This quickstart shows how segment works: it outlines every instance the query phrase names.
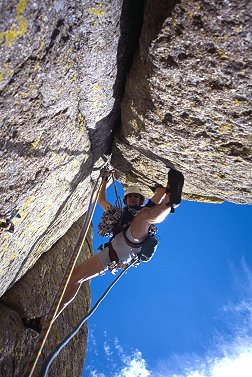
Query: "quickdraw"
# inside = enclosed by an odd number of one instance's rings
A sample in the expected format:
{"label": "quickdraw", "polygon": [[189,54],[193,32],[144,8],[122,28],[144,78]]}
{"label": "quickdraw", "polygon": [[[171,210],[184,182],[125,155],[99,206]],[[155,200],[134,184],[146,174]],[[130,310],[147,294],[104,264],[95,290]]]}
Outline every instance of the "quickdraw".
{"label": "quickdraw", "polygon": [[115,228],[118,224],[121,218],[122,214],[122,209],[116,206],[112,206],[105,212],[104,212],[101,218],[101,221],[98,225],[98,234],[103,237],[112,236],[114,232],[113,232]]}

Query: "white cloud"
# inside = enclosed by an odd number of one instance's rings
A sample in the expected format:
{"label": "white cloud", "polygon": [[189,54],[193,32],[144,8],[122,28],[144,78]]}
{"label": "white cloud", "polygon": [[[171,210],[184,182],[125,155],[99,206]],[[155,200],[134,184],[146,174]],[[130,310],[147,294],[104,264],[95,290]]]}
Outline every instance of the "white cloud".
{"label": "white cloud", "polygon": [[119,342],[118,338],[116,337],[114,340],[114,345],[116,352],[117,350],[118,356],[120,356],[123,361],[125,354],[125,353],[123,348]]}
{"label": "white cloud", "polygon": [[225,337],[220,333],[214,333],[214,342],[208,350],[205,356],[185,354],[181,355],[173,355],[170,359],[157,362],[157,367],[150,370],[140,351],[125,351],[117,337],[113,340],[108,340],[108,333],[104,334],[106,340],[103,347],[108,364],[108,372],[100,373],[96,370],[91,371],[90,377],[123,377],[252,377],[252,279],[252,274],[245,261],[241,261],[243,278],[239,277],[239,285],[235,284],[239,291],[240,302],[234,304],[230,303],[223,308],[223,312],[226,320],[226,324],[229,329],[229,336]]}
{"label": "white cloud", "polygon": [[105,354],[107,359],[111,359],[112,354],[113,356],[113,351],[112,351],[110,346],[108,342],[106,341],[105,341],[103,346]]}
{"label": "white cloud", "polygon": [[249,296],[251,296],[252,280],[252,273],[247,263],[243,257],[242,259],[242,268],[246,278],[245,279],[246,287],[246,291]]}
{"label": "white cloud", "polygon": [[94,370],[90,372],[90,377],[106,377],[103,373],[99,373],[95,370]]}
{"label": "white cloud", "polygon": [[205,362],[198,368],[198,366],[189,370],[185,371],[181,374],[173,374],[173,377],[251,377],[252,365],[252,347],[248,348],[245,347],[239,350],[238,354],[231,354],[221,358],[216,358],[209,361]]}
{"label": "white cloud", "polygon": [[[243,339],[239,339],[240,343],[229,345],[223,349],[224,354],[221,356],[208,356],[200,359],[195,356],[195,360],[192,356],[189,362],[188,358],[183,366],[183,363],[184,355],[179,356],[177,361],[181,363],[180,365],[179,372],[175,372],[169,368],[169,362],[164,362],[156,371],[152,371],[150,375],[152,377],[224,377],[251,377],[252,365],[252,351],[251,338],[246,340],[243,345]],[[187,364],[188,360],[190,365],[189,367]],[[251,344],[247,344],[249,340]]]}
{"label": "white cloud", "polygon": [[97,356],[98,356],[96,340],[95,337],[94,332],[91,326],[90,327],[88,332],[89,340],[88,338],[89,344],[90,349],[92,349],[92,352]]}
{"label": "white cloud", "polygon": [[[220,334],[216,336],[215,343],[206,356],[201,358],[196,355],[175,355],[170,359],[159,363],[158,367],[152,370],[148,366],[140,351],[136,350],[132,352],[125,351],[117,337],[114,341],[107,339],[104,343],[104,350],[107,360],[109,373],[104,371],[99,373],[96,369],[90,371],[89,377],[189,377],[251,377],[252,372],[252,301],[244,300],[236,305],[231,305],[225,306],[224,310],[227,318],[233,318],[234,323],[240,323],[235,329],[231,340],[224,339]],[[171,369],[170,365],[177,364],[177,370]]]}
{"label": "white cloud", "polygon": [[147,368],[146,366],[146,362],[143,358],[141,352],[137,351],[130,356],[123,355],[125,356],[125,364],[128,364],[122,368],[119,373],[114,376],[116,377],[146,377],[150,376],[150,372]]}
{"label": "white cloud", "polygon": [[[119,342],[117,337],[110,345],[107,340],[104,344],[104,351],[107,356],[108,363],[110,361],[109,373],[104,374],[94,370],[90,373],[90,377],[128,377],[251,377],[252,371],[252,303],[247,301],[243,301],[238,305],[233,306],[229,305],[224,308],[228,316],[232,313],[236,315],[236,322],[240,318],[240,326],[233,335],[232,341],[226,340],[219,336],[218,341],[205,357],[200,358],[196,355],[175,355],[169,360],[159,363],[159,367],[152,371],[148,368],[147,363],[140,351],[126,352]],[[169,365],[174,365],[175,360],[180,372],[171,369]],[[113,354],[113,361],[110,356]]]}
{"label": "white cloud", "polygon": [[[242,270],[243,278],[239,280],[239,286],[240,290],[239,294],[241,298],[239,303],[226,305],[223,309],[226,318],[226,322],[230,329],[230,336],[226,339],[220,334],[215,334],[215,343],[208,351],[206,356],[201,358],[194,355],[177,355],[170,359],[160,363],[156,371],[152,371],[151,376],[154,377],[242,377],[252,377],[252,301],[251,297],[252,287],[252,275],[250,270],[244,260],[242,262]],[[174,365],[174,360],[176,361],[177,371],[171,370],[168,365]]]}
{"label": "white cloud", "polygon": [[116,336],[113,340],[108,338],[108,333],[104,334],[106,339],[103,344],[103,349],[104,355],[106,359],[106,365],[103,365],[103,369],[100,373],[97,366],[86,366],[86,369],[89,373],[89,377],[147,377],[152,376],[150,372],[147,368],[146,362],[142,356],[141,352],[137,350],[129,352],[124,349],[120,343],[118,338]]}

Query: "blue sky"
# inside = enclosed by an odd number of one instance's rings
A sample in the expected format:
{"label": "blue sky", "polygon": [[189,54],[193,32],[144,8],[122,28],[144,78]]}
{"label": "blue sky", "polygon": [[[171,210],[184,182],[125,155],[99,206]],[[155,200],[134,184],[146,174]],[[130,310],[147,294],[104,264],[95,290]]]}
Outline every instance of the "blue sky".
{"label": "blue sky", "polygon": [[[181,206],[158,227],[159,246],[155,256],[150,263],[143,263],[137,268],[132,268],[119,282],[89,321],[89,336],[87,356],[83,376],[92,377],[148,377],[185,377],[250,377],[252,368],[252,257],[251,206],[244,206],[226,203],[220,205],[206,204],[183,201]],[[115,277],[108,273],[92,280],[91,285],[93,304]],[[103,210],[97,207],[94,220],[94,250],[105,240],[97,236],[97,225]],[[108,197],[111,202],[115,201],[112,187],[108,188]],[[123,189],[118,184],[120,195]]]}

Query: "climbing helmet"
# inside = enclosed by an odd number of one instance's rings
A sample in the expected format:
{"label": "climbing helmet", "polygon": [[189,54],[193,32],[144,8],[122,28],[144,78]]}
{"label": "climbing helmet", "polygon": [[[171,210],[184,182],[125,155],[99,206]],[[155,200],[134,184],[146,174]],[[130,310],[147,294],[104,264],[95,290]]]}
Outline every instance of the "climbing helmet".
{"label": "climbing helmet", "polygon": [[145,198],[142,190],[139,186],[130,186],[125,190],[124,197],[124,201],[125,203],[126,196],[130,194],[139,194],[141,198],[141,204],[143,204]]}

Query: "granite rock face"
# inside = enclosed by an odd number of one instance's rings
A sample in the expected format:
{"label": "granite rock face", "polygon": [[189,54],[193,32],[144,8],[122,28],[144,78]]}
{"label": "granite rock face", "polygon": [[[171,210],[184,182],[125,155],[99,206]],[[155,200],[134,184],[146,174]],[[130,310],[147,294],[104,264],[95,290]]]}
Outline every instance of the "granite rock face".
{"label": "granite rock face", "polygon": [[122,127],[113,147],[113,161],[119,172],[119,175],[124,182],[140,182],[147,185],[157,182],[166,183],[168,166],[183,171],[185,176],[184,199],[219,202],[224,200],[241,204],[252,202],[251,178],[252,114],[252,58],[251,54],[252,48],[252,2],[244,0],[223,1],[211,0],[192,1],[146,1],[144,20],[140,41],[140,48],[136,56],[128,78],[122,108]]}
{"label": "granite rock face", "polygon": [[[197,201],[251,203],[251,127],[252,111],[251,4],[251,0],[202,0],[188,1],[146,0],[143,14],[143,1],[123,0],[104,1],[44,0],[12,0],[0,3],[0,91],[0,170],[1,174],[0,197],[0,220],[19,214],[14,220],[14,233],[0,233],[0,301],[1,329],[0,375],[11,376],[22,372],[37,335],[33,330],[25,328],[21,318],[31,318],[43,315],[50,304],[73,243],[81,225],[70,226],[86,212],[91,193],[106,155],[112,152],[112,162],[119,180],[126,185],[133,183],[145,185],[146,195],[150,193],[148,187],[157,182],[166,184],[168,168],[172,167],[183,172],[185,176],[184,199]],[[77,301],[64,312],[55,325],[45,353],[67,333],[82,314],[83,304],[87,311],[89,305],[88,286],[85,286]],[[51,376],[80,375],[85,351],[86,332],[84,328],[78,339],[70,344],[71,352],[81,348],[81,356],[71,357],[63,353],[58,364],[52,367]],[[139,39],[143,15],[143,22],[139,45],[124,88],[124,80]],[[60,238],[68,231],[67,238]]]}
{"label": "granite rock face", "polygon": [[[34,344],[38,338],[38,334],[33,330],[24,326],[22,318],[30,319],[46,315],[56,293],[64,272],[66,268],[67,262],[74,246],[74,242],[78,236],[83,222],[83,217],[78,222],[73,225],[63,238],[62,238],[46,253],[38,260],[34,267],[27,272],[13,287],[0,298],[0,376],[9,377],[17,377],[21,376],[27,363],[33,349]],[[37,376],[42,365],[43,358],[49,355],[57,344],[61,342],[88,311],[90,304],[90,291],[88,283],[84,283],[77,297],[64,311],[57,319],[53,325],[36,370],[35,376]],[[81,376],[86,351],[87,329],[85,325],[66,347],[65,347],[54,361],[51,367],[48,376]],[[92,253],[92,243],[91,234],[89,234],[78,263],[82,261]]]}
{"label": "granite rock face", "polygon": [[130,52],[127,45],[132,38],[137,41],[135,24],[139,23],[137,18],[131,17],[139,7],[128,1],[86,1],[82,2],[59,0],[61,1],[46,0],[39,2],[32,0],[1,2],[0,43],[1,68],[0,73],[1,98],[0,133],[0,168],[1,172],[0,203],[0,217],[6,218],[18,212],[21,217],[14,220],[15,232],[12,236],[5,232],[0,240],[1,256],[0,283],[0,295],[17,280],[34,264],[41,254],[50,248],[86,210],[89,198],[100,168],[104,161],[104,156],[110,152],[113,133],[120,119],[120,102],[123,92],[123,81],[127,68]]}
{"label": "granite rock face", "polygon": [[[106,155],[110,153],[113,135],[120,122],[120,104],[124,91],[124,80],[137,44],[141,25],[142,0],[138,2],[118,0],[90,1],[81,2],[60,0],[46,0],[39,2],[32,0],[12,0],[0,3],[0,149],[0,170],[1,174],[0,197],[0,223],[18,213],[19,217],[13,218],[14,233],[0,232],[0,297],[1,336],[0,347],[0,376],[21,376],[38,334],[24,327],[22,318],[32,318],[46,314],[69,256],[69,248],[77,237],[80,225],[69,231],[67,237],[57,242],[69,229],[74,222],[86,211],[91,193]],[[81,376],[87,333],[85,327],[60,355],[59,360],[51,368],[50,376]],[[46,355],[67,334],[89,307],[89,288],[87,284],[75,301],[55,323],[48,344],[43,351]]]}

